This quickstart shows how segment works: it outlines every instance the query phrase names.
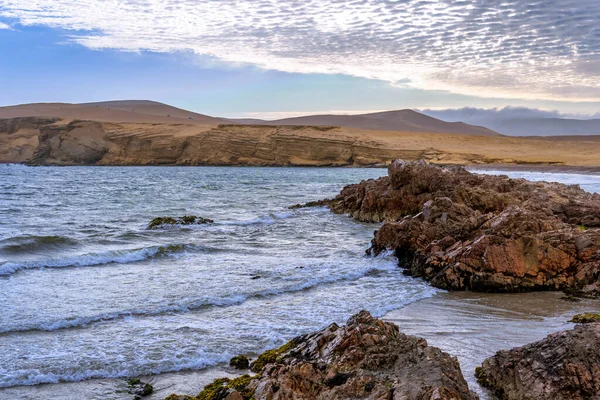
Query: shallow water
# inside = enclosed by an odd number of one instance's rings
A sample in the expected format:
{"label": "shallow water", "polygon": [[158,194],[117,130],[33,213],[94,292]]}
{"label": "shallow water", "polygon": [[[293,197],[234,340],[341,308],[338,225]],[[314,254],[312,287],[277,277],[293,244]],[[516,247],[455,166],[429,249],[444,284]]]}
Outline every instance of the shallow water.
{"label": "shallow water", "polygon": [[389,313],[384,318],[397,324],[403,332],[425,338],[429,345],[435,346],[458,358],[463,374],[471,389],[484,400],[493,398],[488,391],[477,384],[474,370],[487,358],[494,355],[497,350],[510,349],[543,339],[550,333],[573,328],[575,324],[568,322],[574,314],[586,312],[600,312],[600,300],[582,300],[578,302],[564,301],[562,293],[551,292],[516,294],[494,294],[463,292],[446,293],[441,292],[433,297],[425,299]]}
{"label": "shallow water", "polygon": [[[165,167],[32,167],[0,165],[0,384],[0,398],[70,398],[74,392],[81,398],[124,399],[122,377],[159,374],[154,380],[165,395],[173,391],[190,393],[191,382],[205,383],[213,368],[239,353],[255,354],[278,345],[299,334],[313,331],[334,322],[343,323],[353,313],[366,308],[378,317],[440,292],[417,280],[404,276],[390,255],[373,258],[363,255],[377,225],[360,223],[320,208],[289,210],[288,205],[335,196],[344,185],[387,174],[383,169]],[[215,219],[213,224],[147,231],[148,221],[157,216],[180,216],[189,213]],[[541,178],[581,184],[587,191],[600,191],[600,176],[555,174]],[[22,386],[58,382],[76,382],[37,386]]]}

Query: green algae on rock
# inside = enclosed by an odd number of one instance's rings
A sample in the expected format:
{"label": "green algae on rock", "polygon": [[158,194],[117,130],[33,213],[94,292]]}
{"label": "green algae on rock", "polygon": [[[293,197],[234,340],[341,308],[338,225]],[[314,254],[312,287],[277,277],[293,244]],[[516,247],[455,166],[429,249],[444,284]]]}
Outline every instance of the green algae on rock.
{"label": "green algae on rock", "polygon": [[292,339],[287,343],[277,349],[268,350],[263,353],[254,361],[250,365],[250,369],[252,372],[259,373],[265,366],[269,364],[276,363],[279,357],[286,352],[291,349],[297,344],[296,339]]}
{"label": "green algae on rock", "polygon": [[151,230],[158,229],[167,225],[184,225],[205,224],[214,223],[214,221],[207,218],[190,215],[176,218],[172,217],[157,217],[153,219],[150,223],[147,228]]}
{"label": "green algae on rock", "polygon": [[600,322],[600,314],[596,313],[585,313],[583,314],[578,314],[573,317],[569,322],[580,324],[599,322]]}
{"label": "green algae on rock", "polygon": [[244,369],[248,369],[250,364],[248,357],[247,357],[243,355],[239,355],[234,357],[230,360],[229,365],[234,368],[244,370]]}

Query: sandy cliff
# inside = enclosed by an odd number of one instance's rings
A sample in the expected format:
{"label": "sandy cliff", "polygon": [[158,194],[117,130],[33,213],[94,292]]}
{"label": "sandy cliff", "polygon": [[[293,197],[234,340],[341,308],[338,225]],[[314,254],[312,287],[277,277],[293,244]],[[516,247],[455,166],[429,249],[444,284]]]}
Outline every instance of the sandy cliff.
{"label": "sandy cliff", "polygon": [[600,141],[596,136],[576,139],[518,138],[504,136],[381,130],[330,126],[262,125],[243,125],[231,124],[226,120],[193,113],[158,103],[139,101],[123,101],[82,105],[58,103],[0,107],[0,162],[27,163],[38,165],[72,165],[87,164],[110,165],[235,165],[362,166],[387,163],[396,158],[408,160],[424,159],[432,162],[469,165],[489,163],[500,164],[548,164],[561,166],[600,167]]}

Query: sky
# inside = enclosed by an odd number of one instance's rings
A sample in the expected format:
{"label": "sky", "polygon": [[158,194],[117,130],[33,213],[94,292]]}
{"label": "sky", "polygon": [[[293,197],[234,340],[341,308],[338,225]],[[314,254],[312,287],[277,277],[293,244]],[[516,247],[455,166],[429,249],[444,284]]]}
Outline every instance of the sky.
{"label": "sky", "polygon": [[149,99],[214,116],[272,118],[319,113],[353,113],[399,109],[520,108],[554,111],[559,115],[590,117],[600,113],[600,1],[594,0],[227,0],[0,0],[0,105],[40,102],[85,102],[124,99]]}

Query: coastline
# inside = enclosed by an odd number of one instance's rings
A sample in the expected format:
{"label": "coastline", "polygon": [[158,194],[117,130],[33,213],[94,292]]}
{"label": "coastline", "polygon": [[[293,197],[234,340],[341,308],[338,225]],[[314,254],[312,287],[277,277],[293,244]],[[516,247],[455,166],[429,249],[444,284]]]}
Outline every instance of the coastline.
{"label": "coastline", "polygon": [[[111,168],[118,167],[168,167],[172,168],[183,167],[214,167],[237,168],[313,168],[317,169],[326,168],[357,169],[386,169],[390,164],[383,164],[361,165],[351,164],[341,165],[337,164],[333,165],[308,165],[292,164],[270,165],[230,164],[204,164],[200,165],[182,164],[71,164],[49,165],[32,165],[25,162],[10,162],[0,161],[0,165],[16,165],[30,167],[103,167]],[[446,165],[457,166],[461,166],[471,172],[478,173],[479,171],[520,172],[559,173],[589,175],[600,175],[600,166],[559,165],[549,164],[499,164],[495,163],[485,164],[478,163],[470,164],[437,163],[433,162],[430,164],[443,166]]]}
{"label": "coastline", "polygon": [[[561,292],[549,292],[506,294],[493,294],[469,292],[440,292],[434,296],[420,300],[385,314],[381,319],[397,324],[403,333],[424,338],[430,344],[458,358],[465,378],[472,389],[484,400],[492,400],[490,393],[476,382],[473,369],[497,351],[523,345],[543,338],[552,333],[571,328],[575,325],[567,321],[575,314],[600,310],[600,300],[583,299],[577,302],[563,301]],[[19,398],[25,400],[48,398],[59,400],[70,400],[75,394],[78,398],[112,400],[128,398],[126,379],[94,379],[85,381],[12,387],[0,390],[0,398]],[[173,393],[195,395],[216,378],[232,377],[244,374],[225,365],[218,365],[201,370],[173,372],[139,377],[142,381],[153,384],[155,392],[146,398],[150,400],[160,400]]]}

